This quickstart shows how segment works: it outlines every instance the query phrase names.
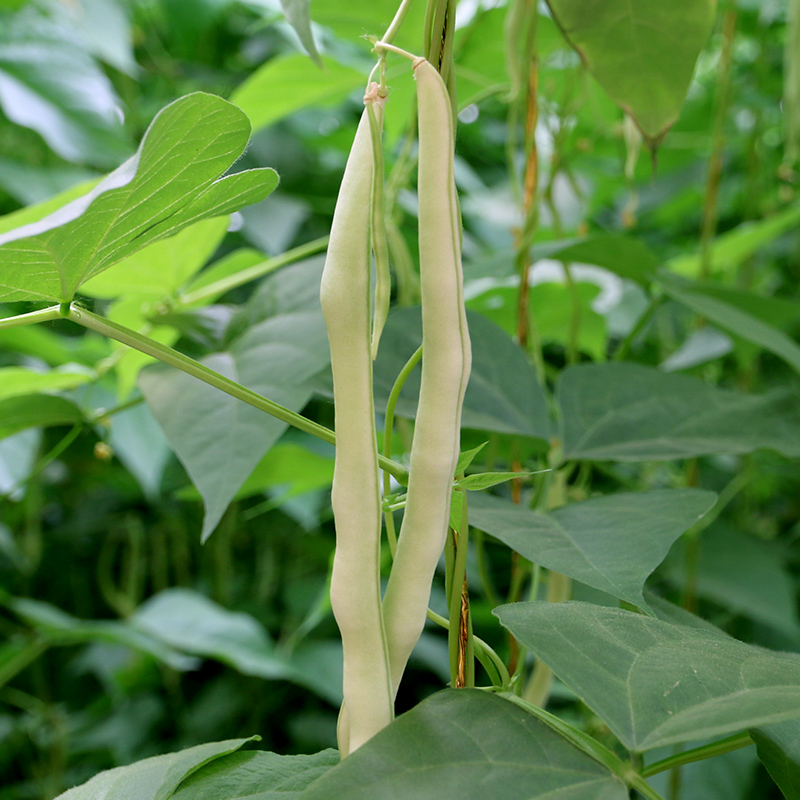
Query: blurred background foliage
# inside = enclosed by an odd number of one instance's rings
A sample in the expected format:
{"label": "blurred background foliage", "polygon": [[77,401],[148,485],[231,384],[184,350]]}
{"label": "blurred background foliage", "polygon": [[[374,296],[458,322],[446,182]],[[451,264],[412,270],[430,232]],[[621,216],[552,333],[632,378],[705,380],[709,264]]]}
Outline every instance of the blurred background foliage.
{"label": "blurred background foliage", "polygon": [[[31,427],[0,441],[0,800],[46,800],[102,769],[202,742],[260,733],[265,749],[294,754],[334,745],[342,657],[326,596],[333,535],[328,499],[333,448],[289,431],[252,466],[207,544],[199,544],[204,512],[186,472],[191,453],[178,460],[135,381],[146,361],[62,322],[0,331],[0,366],[48,372],[48,390],[62,392],[81,408],[85,418],[73,426]],[[697,309],[652,289],[646,270],[666,265],[674,274],[708,279],[719,296],[795,337],[800,323],[800,255],[797,130],[786,124],[787,3],[782,0],[743,0],[723,6],[699,60],[681,116],[651,158],[636,129],[587,71],[542,4],[538,26],[538,206],[530,296],[537,348],[530,350],[541,381],[550,387],[564,365],[621,356],[729,388],[759,392],[798,381],[786,360],[723,327],[697,324]],[[195,356],[234,351],[247,331],[277,314],[313,308],[320,255],[219,296],[211,306],[175,308],[165,301],[208,262],[232,272],[326,236],[372,57],[364,34],[381,34],[393,16],[394,0],[313,0],[312,29],[323,70],[308,56],[277,0],[6,0],[0,3],[0,212],[7,214],[98,177],[130,156],[157,110],[185,93],[202,90],[234,100],[253,123],[253,138],[236,168],[273,166],[282,180],[273,196],[224,222],[191,229],[173,249],[149,250],[127,290],[119,268],[83,288],[96,307]],[[614,464],[585,462],[566,476],[566,497],[575,501],[599,491],[688,485],[727,491],[728,506],[704,534],[680,541],[649,585],[749,642],[800,651],[797,609],[800,476],[795,462],[769,450],[750,455]],[[524,214],[519,182],[525,126],[516,126],[504,28],[505,5],[461,1],[455,43],[459,114],[456,176],[462,198],[467,302],[513,336],[518,335],[516,253]],[[411,77],[401,68],[390,72],[387,154],[397,236],[415,251]],[[688,769],[681,798],[766,798],[772,785],[750,749]],[[491,397],[482,408],[497,423],[466,437],[491,442],[474,463],[486,469],[537,469],[547,448],[536,429],[511,435]],[[447,646],[437,631],[423,636],[399,704],[405,709],[448,681]],[[470,565],[475,630],[502,651],[505,645],[474,561]],[[501,547],[489,539],[484,547],[493,590],[502,598],[517,591],[518,576]],[[608,255],[557,254],[578,237],[633,236],[657,258],[604,239]],[[329,386],[323,369],[304,414],[331,425]],[[554,702],[591,729],[602,724],[557,684]],[[421,0],[396,44],[422,52]],[[396,302],[415,303],[414,271],[398,271]],[[249,442],[233,438],[216,458],[226,469]],[[27,304],[5,304],[3,315],[29,310]],[[9,371],[1,398],[14,396]],[[150,264],[152,288],[141,288]],[[576,596],[598,598],[578,586]]]}

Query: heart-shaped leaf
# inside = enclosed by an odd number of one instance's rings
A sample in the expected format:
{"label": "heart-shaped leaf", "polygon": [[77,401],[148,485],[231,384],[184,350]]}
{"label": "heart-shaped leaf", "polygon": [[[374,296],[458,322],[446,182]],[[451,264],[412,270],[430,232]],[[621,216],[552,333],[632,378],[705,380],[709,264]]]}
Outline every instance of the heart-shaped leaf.
{"label": "heart-shaped leaf", "polygon": [[226,214],[267,197],[277,185],[277,174],[271,169],[256,169],[220,177],[242,153],[248,141],[251,126],[242,111],[219,97],[198,92],[177,100],[159,112],[151,124],[136,155],[128,160],[87,194],[62,207],[45,218],[0,235],[0,300],[27,300],[70,301],[82,283],[150,243],[173,234],[201,219]]}
{"label": "heart-shaped leaf", "polygon": [[502,623],[554,671],[579,697],[603,719],[629,750],[642,751],[675,743],[718,736],[769,723],[800,717],[800,655],[775,652],[739,642],[720,632],[679,625],[627,611],[578,602],[556,603],[539,602],[505,605],[494,611]]}

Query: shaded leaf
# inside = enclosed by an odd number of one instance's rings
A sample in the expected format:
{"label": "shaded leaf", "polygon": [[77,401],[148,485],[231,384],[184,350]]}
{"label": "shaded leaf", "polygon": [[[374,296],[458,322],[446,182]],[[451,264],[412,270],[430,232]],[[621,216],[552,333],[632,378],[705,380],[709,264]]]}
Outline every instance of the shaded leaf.
{"label": "shaded leaf", "polygon": [[719,453],[743,453],[762,448],[773,449],[789,457],[800,456],[800,401],[793,390],[778,389],[763,395],[745,395],[711,386],[693,378],[628,363],[571,366],[562,373],[557,388],[563,423],[564,458],[627,461],[672,459]]}
{"label": "shaded leaf", "polygon": [[[472,344],[472,369],[463,407],[462,427],[506,433],[512,433],[544,439],[548,439],[549,431],[546,401],[535,374],[523,352],[504,331],[481,315],[467,312]],[[374,366],[374,383],[377,408],[384,408],[397,374],[422,342],[420,308],[398,309],[390,315],[382,335],[380,352]],[[413,418],[415,414],[419,388],[419,369],[413,371],[406,383],[397,404],[397,415]]]}
{"label": "shaded leaf", "polygon": [[122,798],[126,800],[169,800],[179,785],[184,779],[209,762],[236,751],[255,737],[197,745],[176,753],[148,758],[130,765],[101,772],[89,781],[58,796],[57,800],[107,800]]}
{"label": "shaded leaf", "polygon": [[642,593],[645,581],[666,556],[674,541],[700,519],[716,502],[716,494],[691,488],[607,495],[568,505],[546,514],[487,495],[478,495],[470,499],[470,523],[497,538],[528,559],[652,612]]}
{"label": "shaded leaf", "polygon": [[255,675],[265,678],[285,678],[288,672],[284,661],[274,656],[274,647],[265,629],[256,619],[247,614],[227,610],[197,592],[187,589],[166,589],[152,597],[139,607],[131,619],[134,628],[154,637],[169,647],[195,655],[208,657],[228,664],[244,674]]}
{"label": "shaded leaf", "polygon": [[478,690],[461,689],[441,692],[429,698],[399,718],[311,785],[301,796],[302,800],[333,800],[337,798],[380,800],[461,798],[465,800],[485,800],[488,790],[494,800],[532,800],[557,797],[561,800],[623,800],[628,794],[623,784],[598,763],[572,746],[540,721],[507,701]]}
{"label": "shaded leaf", "polygon": [[162,110],[150,125],[137,154],[104,179],[91,192],[63,206],[49,216],[0,236],[0,298],[7,300],[31,300],[70,301],[82,283],[155,240],[174,234],[202,218],[226,214],[266,197],[277,185],[277,175],[270,169],[251,170],[220,178],[244,150],[250,131],[249,121],[235,106],[213,95],[195,93],[179,99]]}
{"label": "shaded leaf", "polygon": [[540,658],[601,718],[630,750],[642,751],[678,742],[714,737],[769,723],[800,717],[800,656],[766,650],[699,628],[682,626],[622,610],[576,602],[554,604],[541,602],[505,605],[494,611],[504,625]]}
{"label": "shaded leaf", "polygon": [[582,0],[547,0],[556,21],[571,45],[578,51],[590,71],[613,100],[632,116],[651,146],[657,145],[678,118],[693,74],[695,63],[711,32],[715,14],[715,0],[676,0],[668,5],[617,0],[588,4]]}
{"label": "shaded leaf", "polygon": [[751,730],[750,734],[756,744],[758,756],[787,800],[800,800],[800,720],[795,719]]}
{"label": "shaded leaf", "polygon": [[0,399],[41,392],[53,392],[71,388],[93,380],[93,375],[89,370],[81,371],[68,368],[42,372],[22,367],[0,367]]}
{"label": "shaded leaf", "polygon": [[682,284],[675,281],[667,281],[664,285],[667,293],[674,299],[720,327],[780,357],[796,371],[800,373],[800,346],[778,328],[741,309],[718,298],[710,296],[688,284]]}
{"label": "shaded leaf", "polygon": [[[229,503],[264,455],[286,429],[286,424],[178,370],[156,366],[142,372],[139,379],[140,387],[155,417],[204,500],[206,510],[201,537],[205,540],[214,529]],[[251,327],[224,352],[212,354],[201,361],[211,369],[294,411],[301,411],[313,392],[302,384],[329,363],[330,354],[321,313],[317,311],[278,315]]]}

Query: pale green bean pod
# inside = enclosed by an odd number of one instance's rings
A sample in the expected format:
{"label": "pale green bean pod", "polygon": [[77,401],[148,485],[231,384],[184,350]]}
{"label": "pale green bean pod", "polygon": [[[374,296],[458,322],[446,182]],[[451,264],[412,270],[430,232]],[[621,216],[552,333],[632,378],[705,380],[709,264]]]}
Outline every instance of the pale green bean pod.
{"label": "pale green bean pod", "polygon": [[393,688],[395,695],[408,659],[424,627],[434,572],[444,547],[448,524],[453,479],[459,453],[461,412],[471,365],[471,351],[464,304],[459,216],[454,177],[454,138],[453,117],[447,89],[436,69],[423,58],[414,61],[418,100],[419,152],[418,182],[419,210],[420,282],[422,307],[423,345],[421,386],[410,460],[408,494],[394,562],[383,603]]}
{"label": "pale green bean pod", "polygon": [[[343,707],[338,730],[342,758],[358,748],[393,719],[393,701],[380,593],[381,500],[372,388],[370,261],[370,202],[373,180],[374,162],[368,110],[364,110],[348,160],[335,211],[321,286],[321,303],[329,338],[334,387],[336,447],[332,500],[336,531],[336,546],[331,579],[331,604],[341,635],[344,653]],[[378,97],[377,84],[371,84],[364,103],[371,104],[381,125],[383,116],[383,98]]]}

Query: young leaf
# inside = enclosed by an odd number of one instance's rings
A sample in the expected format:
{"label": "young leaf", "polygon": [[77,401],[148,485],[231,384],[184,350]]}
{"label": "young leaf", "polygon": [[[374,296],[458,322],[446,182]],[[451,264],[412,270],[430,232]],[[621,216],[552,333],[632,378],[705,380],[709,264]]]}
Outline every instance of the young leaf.
{"label": "young leaf", "polygon": [[470,499],[470,524],[494,536],[528,559],[652,612],[642,594],[645,581],[666,556],[673,542],[695,523],[714,505],[716,494],[691,488],[608,495],[568,505],[545,515],[495,497],[478,495]]}
{"label": "young leaf", "polygon": [[686,741],[714,737],[761,725],[800,717],[800,655],[765,650],[710,631],[682,626],[627,611],[578,602],[506,604],[494,612],[513,634],[543,660],[581,699],[599,715],[630,750],[641,751]]}
{"label": "young leaf", "polygon": [[201,219],[223,215],[267,197],[277,185],[277,175],[270,169],[251,170],[219,178],[245,150],[251,127],[243,113],[230,103],[212,95],[197,93],[179,99],[159,112],[151,124],[136,155],[124,163],[87,194],[62,207],[45,218],[0,235],[0,300],[29,300],[70,301],[82,283],[150,243],[173,234]]}
{"label": "young leaf", "polygon": [[470,465],[481,450],[485,447],[488,442],[484,442],[476,447],[466,451],[461,452],[458,459],[455,474],[456,476],[462,473]]}
{"label": "young leaf", "polygon": [[490,472],[471,474],[458,481],[458,485],[462,488],[474,491],[478,491],[516,479],[523,479],[535,473],[533,472],[518,472],[508,471],[506,472]]}
{"label": "young leaf", "polygon": [[311,26],[310,11],[310,0],[281,0],[281,5],[287,20],[294,29],[307,53],[318,67],[322,67],[322,61],[316,47]]}
{"label": "young leaf", "polygon": [[429,698],[402,716],[308,787],[301,800],[331,800],[345,797],[349,800],[395,800],[399,798],[485,800],[488,791],[493,800],[533,800],[558,797],[567,800],[623,800],[629,795],[623,783],[594,760],[563,739],[546,725],[510,702],[478,690],[461,689],[441,692]]}

